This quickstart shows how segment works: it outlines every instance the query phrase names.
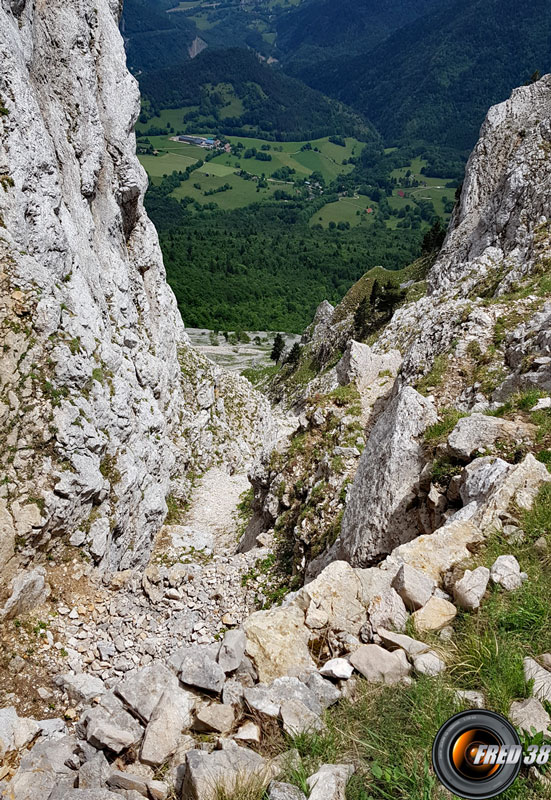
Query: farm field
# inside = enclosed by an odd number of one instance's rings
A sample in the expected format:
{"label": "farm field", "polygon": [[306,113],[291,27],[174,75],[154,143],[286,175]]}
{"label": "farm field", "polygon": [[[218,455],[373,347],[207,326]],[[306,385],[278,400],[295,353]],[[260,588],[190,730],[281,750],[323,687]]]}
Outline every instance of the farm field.
{"label": "farm field", "polygon": [[[222,209],[238,208],[272,197],[277,189],[283,189],[289,193],[293,193],[292,178],[307,179],[314,171],[320,172],[329,184],[340,173],[351,171],[352,165],[342,163],[360,152],[363,144],[354,138],[347,138],[345,147],[333,144],[326,138],[311,141],[312,150],[301,150],[307,142],[267,142],[263,139],[243,137],[227,137],[233,146],[240,142],[245,150],[255,148],[260,152],[263,146],[269,145],[272,161],[265,161],[255,158],[244,159],[231,154],[223,153],[204,163],[191,178],[172,193],[178,199],[186,196],[203,205],[214,202]],[[159,183],[164,175],[169,175],[174,171],[183,171],[188,166],[204,159],[209,151],[193,145],[172,141],[172,134],[165,136],[147,136],[158,155],[140,155],[139,159],[153,183]],[[242,178],[237,173],[242,169],[253,175],[268,177],[268,187],[259,189],[256,182]],[[288,182],[272,179],[272,175],[283,167],[296,170]],[[161,112],[161,120],[158,125],[171,121],[170,115],[182,114],[182,109]],[[203,193],[217,189],[228,182],[233,188],[226,192],[207,195]],[[201,189],[194,187],[195,183],[200,183]]]}
{"label": "farm field", "polygon": [[[329,223],[333,222],[338,225],[339,222],[348,222],[352,228],[361,225],[371,225],[376,217],[377,211],[377,205],[370,202],[368,198],[361,196],[358,198],[352,198],[346,197],[340,198],[337,202],[329,203],[311,217],[309,226],[320,225],[325,228],[329,228]],[[367,208],[371,208],[375,211],[371,215],[367,213]]]}
{"label": "farm field", "polygon": [[[432,202],[436,213],[444,219],[448,214],[445,201],[453,200],[455,189],[446,187],[449,179],[428,177],[420,172],[427,162],[420,158],[416,158],[407,166],[393,170],[391,175],[398,183],[392,195],[386,199],[390,208],[399,212],[414,208],[425,200]],[[310,226],[321,224],[325,229],[332,223],[347,222],[353,227],[363,224],[370,224],[377,218],[378,204],[367,197],[362,196],[358,198],[342,198],[337,202],[330,203],[314,214],[310,220]],[[397,216],[392,216],[384,222],[391,229],[396,229],[401,218]],[[424,184],[419,186],[400,185],[408,176],[412,180]],[[374,209],[374,215],[364,214],[368,206]],[[358,208],[362,213],[357,215]]]}

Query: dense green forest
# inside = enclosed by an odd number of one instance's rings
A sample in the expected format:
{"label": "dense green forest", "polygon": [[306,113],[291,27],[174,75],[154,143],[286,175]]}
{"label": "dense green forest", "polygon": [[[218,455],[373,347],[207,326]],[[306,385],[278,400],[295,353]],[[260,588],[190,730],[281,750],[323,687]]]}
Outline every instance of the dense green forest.
{"label": "dense green forest", "polygon": [[170,198],[168,203],[151,194],[147,198],[148,210],[159,230],[169,281],[176,295],[185,325],[215,329],[282,330],[299,333],[310,323],[316,307],[324,298],[336,303],[365,271],[378,264],[393,270],[403,268],[419,253],[423,235],[420,229],[392,232],[377,226],[368,230],[326,231],[309,227],[308,222],[312,209],[300,203],[278,204],[265,203],[229,212],[203,212],[193,216]]}
{"label": "dense green forest", "polygon": [[141,79],[141,89],[148,102],[141,121],[151,118],[155,126],[154,114],[157,109],[188,107],[188,111],[183,119],[184,127],[229,135],[245,135],[286,141],[301,140],[335,134],[354,137],[366,140],[378,138],[362,116],[283,73],[266,65],[251,51],[240,47],[222,50],[206,50],[194,59],[173,67],[146,74]]}
{"label": "dense green forest", "polygon": [[548,0],[533,0],[529,8],[513,0],[454,0],[428,15],[400,29],[369,53],[303,69],[300,74],[306,82],[360,109],[376,126],[387,142],[421,140],[458,149],[471,148],[477,139],[479,129],[489,106],[507,98],[513,88],[527,81],[536,70],[544,72],[551,68],[551,15]]}
{"label": "dense green forest", "polygon": [[[277,34],[276,45],[277,57],[283,61],[286,70],[299,75],[303,69],[309,72],[319,63],[343,59],[347,60],[354,56],[367,53],[383,42],[396,31],[442,5],[443,0],[338,0],[313,0],[300,4],[287,13],[278,15],[276,25]],[[347,80],[354,79],[354,74],[349,74]]]}

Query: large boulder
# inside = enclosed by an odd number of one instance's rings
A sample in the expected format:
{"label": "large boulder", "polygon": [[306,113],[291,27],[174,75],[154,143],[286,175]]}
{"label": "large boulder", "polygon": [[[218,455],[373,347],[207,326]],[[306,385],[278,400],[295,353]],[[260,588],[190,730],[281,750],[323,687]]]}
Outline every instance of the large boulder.
{"label": "large boulder", "polygon": [[481,543],[484,539],[482,533],[471,522],[458,520],[450,522],[443,526],[434,533],[420,536],[414,540],[395,549],[382,566],[394,570],[402,564],[407,564],[423,572],[428,576],[439,582],[444,574],[454,567],[471,559],[471,546]]}
{"label": "large boulder", "polygon": [[[369,345],[360,343],[354,340],[350,340],[342,358],[337,365],[336,372],[340,385],[346,385],[354,382],[361,393],[370,392],[376,393],[381,383],[381,372],[389,373],[394,378],[401,367],[402,357],[398,350],[392,350],[387,353],[376,353]],[[385,392],[389,390],[387,386]]]}
{"label": "large boulder", "polygon": [[415,493],[425,461],[422,443],[422,436],[427,427],[437,421],[436,410],[431,402],[407,385],[391,402],[375,424],[361,458],[342,521],[342,532],[336,548],[336,556],[357,566],[365,566],[402,544],[415,538],[419,532],[418,516],[415,507]]}
{"label": "large boulder", "polygon": [[276,678],[288,675],[297,675],[303,672],[316,669],[308,648],[310,632],[304,623],[304,613],[297,605],[253,613],[243,625],[247,637],[246,652],[253,661],[258,673],[259,680],[264,683],[269,683]]}
{"label": "large boulder", "polygon": [[294,602],[305,612],[305,623],[308,628],[315,630],[327,627],[336,632],[344,632],[357,635],[367,618],[366,606],[362,583],[356,571],[346,561],[336,561],[325,568],[318,577],[300,590]]}
{"label": "large boulder", "polygon": [[[485,495],[479,494],[477,501],[477,508],[470,520],[483,530],[495,523],[497,518],[512,506],[525,510],[530,510],[541,487],[544,483],[551,482],[551,475],[544,464],[538,461],[530,452],[520,464],[510,465],[497,476],[495,482],[488,489]],[[486,466],[490,466],[486,460]]]}
{"label": "large boulder", "polygon": [[535,431],[534,426],[502,419],[478,413],[460,419],[448,438],[448,447],[451,454],[460,460],[469,461],[477,452],[486,450],[494,445],[499,440],[505,440],[517,443],[530,442]]}

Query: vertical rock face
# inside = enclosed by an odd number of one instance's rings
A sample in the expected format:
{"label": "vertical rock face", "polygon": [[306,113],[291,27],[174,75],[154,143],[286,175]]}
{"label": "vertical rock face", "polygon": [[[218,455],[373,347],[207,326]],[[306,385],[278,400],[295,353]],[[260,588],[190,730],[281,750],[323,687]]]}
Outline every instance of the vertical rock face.
{"label": "vertical rock face", "polygon": [[336,557],[346,560],[356,566],[365,566],[387,554],[395,547],[414,538],[420,531],[415,502],[415,492],[425,461],[421,440],[425,429],[437,420],[436,410],[431,402],[410,387],[405,387],[388,406],[375,425],[360,460],[343,518],[341,536],[336,549]]}
{"label": "vertical rock face", "polygon": [[[96,560],[123,567],[146,561],[152,538],[164,519],[169,478],[185,475],[186,466],[207,467],[217,445],[216,435],[236,425],[217,385],[220,377],[211,363],[200,359],[189,347],[172,292],[167,285],[156,233],[142,206],[147,178],[135,156],[134,124],[140,107],[137,84],[126,70],[123,43],[117,28],[120,0],[0,0],[0,327],[4,349],[0,358],[0,453],[3,481],[0,490],[0,569],[17,547],[25,556],[59,535],[88,547]],[[265,425],[266,408],[238,378],[227,391],[251,417],[261,417],[253,436]],[[245,433],[227,460],[238,461],[248,447]]]}

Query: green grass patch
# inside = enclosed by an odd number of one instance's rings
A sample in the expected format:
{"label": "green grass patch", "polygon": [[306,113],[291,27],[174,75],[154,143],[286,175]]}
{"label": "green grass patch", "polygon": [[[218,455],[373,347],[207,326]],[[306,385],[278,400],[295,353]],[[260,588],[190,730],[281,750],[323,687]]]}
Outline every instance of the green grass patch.
{"label": "green grass patch", "polygon": [[456,425],[459,420],[468,415],[453,408],[444,408],[441,413],[441,419],[433,425],[428,427],[425,433],[425,441],[435,445],[445,441]]}
{"label": "green grass patch", "polygon": [[444,380],[448,364],[448,358],[447,354],[439,354],[434,360],[432,368],[420,381],[417,388],[420,393],[426,395],[432,390],[440,386]]}

